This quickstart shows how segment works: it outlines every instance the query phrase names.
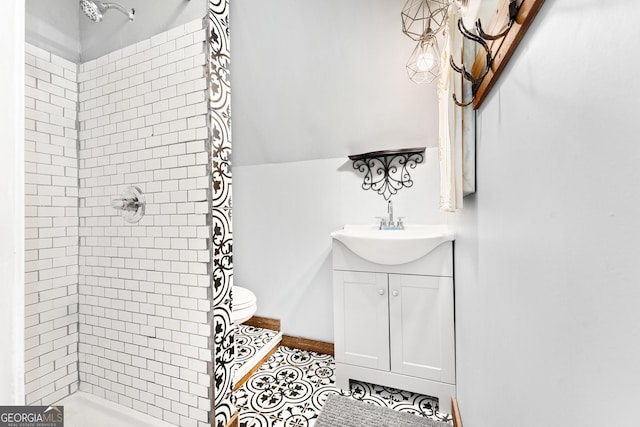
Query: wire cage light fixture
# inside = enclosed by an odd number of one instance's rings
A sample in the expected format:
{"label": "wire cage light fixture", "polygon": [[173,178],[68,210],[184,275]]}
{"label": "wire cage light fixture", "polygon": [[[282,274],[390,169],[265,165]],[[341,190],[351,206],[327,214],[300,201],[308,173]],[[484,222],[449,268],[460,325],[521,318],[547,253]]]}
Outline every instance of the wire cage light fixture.
{"label": "wire cage light fixture", "polygon": [[432,82],[441,74],[441,56],[436,36],[444,29],[451,0],[407,0],[401,12],[402,24],[402,31],[410,38],[418,42],[406,65],[409,78],[417,84],[424,84]]}
{"label": "wire cage light fixture", "polygon": [[451,7],[464,11],[468,4],[468,0],[407,0],[401,12],[403,34],[418,42],[407,63],[406,67],[410,79],[416,83],[421,84],[431,83],[441,74],[441,53],[439,49],[437,38],[441,35],[446,36],[448,19]]}
{"label": "wire cage light fixture", "polygon": [[417,84],[431,83],[441,74],[441,55],[437,40],[439,33],[444,34],[448,31],[455,31],[455,28],[448,29],[447,23],[450,13],[461,13],[457,20],[457,29],[464,38],[462,43],[468,40],[484,50],[485,54],[483,69],[473,73],[464,64],[458,65],[451,55],[448,62],[451,68],[462,76],[463,80],[471,83],[472,95],[471,99],[466,101],[458,100],[455,93],[452,94],[454,104],[461,107],[465,107],[473,104],[478,89],[489,72],[495,59],[489,43],[503,38],[509,33],[515,22],[524,0],[503,0],[506,7],[502,6],[497,11],[507,10],[508,18],[504,27],[495,34],[486,33],[479,18],[475,22],[475,31],[467,28],[462,17],[468,6],[470,0],[407,0],[401,12],[403,34],[418,42],[409,59],[406,66],[409,78]]}
{"label": "wire cage light fixture", "polygon": [[437,40],[436,34],[432,33],[426,33],[418,42],[406,65],[407,70],[410,79],[416,83],[421,84],[431,83],[440,75],[441,69],[441,56]]}
{"label": "wire cage light fixture", "polygon": [[443,28],[446,21],[448,8],[450,3],[450,0],[407,0],[401,12],[403,33],[415,41],[420,41],[428,33],[436,34]]}

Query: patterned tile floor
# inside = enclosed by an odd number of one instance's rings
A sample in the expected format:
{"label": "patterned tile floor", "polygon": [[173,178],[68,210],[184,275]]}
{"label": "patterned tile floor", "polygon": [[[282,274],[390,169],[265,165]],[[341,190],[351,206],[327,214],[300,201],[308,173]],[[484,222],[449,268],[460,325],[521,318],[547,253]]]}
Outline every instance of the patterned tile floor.
{"label": "patterned tile floor", "polygon": [[351,397],[358,400],[407,412],[437,420],[451,422],[451,416],[437,412],[437,399],[405,391],[359,382],[351,382],[350,391],[343,391],[335,386],[335,363],[332,356],[285,347],[280,347],[245,384],[235,392],[236,407],[240,412],[240,427],[310,427],[314,425],[328,395],[339,394]]}
{"label": "patterned tile floor", "polygon": [[247,325],[238,325],[235,332],[236,360],[233,366],[233,382],[239,384],[246,375],[253,369],[275,348],[276,348],[282,339],[282,334],[279,332]]}
{"label": "patterned tile floor", "polygon": [[243,366],[261,352],[264,347],[272,345],[272,341],[277,338],[279,332],[275,331],[241,324],[236,326],[235,337],[236,353],[236,357],[233,369],[236,371],[242,370]]}

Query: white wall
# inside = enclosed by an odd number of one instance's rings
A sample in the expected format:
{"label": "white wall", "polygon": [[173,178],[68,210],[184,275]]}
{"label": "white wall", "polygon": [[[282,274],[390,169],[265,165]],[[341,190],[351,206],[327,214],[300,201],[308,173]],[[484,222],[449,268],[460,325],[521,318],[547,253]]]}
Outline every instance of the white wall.
{"label": "white wall", "polygon": [[2,137],[2,155],[0,159],[0,242],[0,282],[4,294],[0,300],[0,334],[3,338],[0,354],[0,405],[24,405],[24,242],[23,238],[24,216],[24,54],[24,0],[3,2],[3,12],[0,16],[0,52],[4,61],[0,71],[0,133]]}
{"label": "white wall", "polygon": [[[435,85],[419,86],[408,80],[405,65],[416,43],[401,33],[400,13],[405,0],[367,0],[314,2],[242,0],[231,3],[234,212],[234,282],[255,291],[258,299],[258,315],[280,319],[285,334],[333,342],[331,233],[347,223],[370,223],[376,215],[386,215],[386,203],[380,195],[361,189],[362,182],[346,155],[382,149],[421,146],[434,147],[437,143],[437,102]],[[401,191],[394,199],[396,215],[406,215],[409,222],[447,222],[448,216],[439,212],[437,150],[430,149],[426,161],[415,169],[415,187]]]}
{"label": "white wall", "polygon": [[640,31],[636,21],[640,8],[637,2],[547,1],[478,115],[478,194],[465,200],[460,235],[456,242],[456,309],[458,396],[465,427],[602,426],[615,420],[638,419],[640,361],[640,275],[638,271],[640,200],[637,184],[640,178],[637,120],[640,82],[631,75],[640,65],[629,41],[640,40]]}
{"label": "white wall", "polygon": [[[333,342],[331,232],[341,228],[344,224],[375,223],[375,216],[386,216],[386,201],[374,192],[361,190],[362,178],[353,170],[351,160],[338,158],[254,166],[237,166],[233,168],[234,190],[234,283],[256,292],[259,316],[281,319],[284,334]],[[413,187],[401,190],[393,199],[395,216],[407,216],[406,221],[414,223],[446,223],[450,216],[439,211],[439,178],[437,148],[427,149],[425,162],[411,172],[415,182]]]}
{"label": "white wall", "polygon": [[405,65],[416,44],[401,32],[400,12],[406,0],[331,0],[316,2],[289,0],[267,1],[259,0],[231,1],[232,94],[234,165],[250,165],[343,157],[347,155],[382,149],[437,145],[437,118],[436,85],[418,86],[408,79]]}

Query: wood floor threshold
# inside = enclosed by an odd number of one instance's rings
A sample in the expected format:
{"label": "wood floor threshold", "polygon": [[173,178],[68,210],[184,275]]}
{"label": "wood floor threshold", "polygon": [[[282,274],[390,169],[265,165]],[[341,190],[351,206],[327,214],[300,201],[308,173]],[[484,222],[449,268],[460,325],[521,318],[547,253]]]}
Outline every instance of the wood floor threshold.
{"label": "wood floor threshold", "polygon": [[[239,413],[237,410],[229,422],[226,427],[239,427]],[[214,427],[213,424],[212,422],[212,427]]]}
{"label": "wood floor threshold", "polygon": [[254,316],[247,320],[244,324],[255,327],[272,330],[279,332],[281,331],[281,323],[279,319],[274,319],[256,316]]}
{"label": "wood floor threshold", "polygon": [[327,342],[285,335],[283,335],[282,338],[281,345],[288,347],[295,348],[307,351],[312,351],[318,353],[326,354],[334,356],[334,344]]}
{"label": "wood floor threshold", "polygon": [[263,364],[277,351],[280,345],[278,344],[264,357],[246,374],[234,385],[234,391],[239,389],[254,373],[258,371]]}
{"label": "wood floor threshold", "polygon": [[452,412],[453,426],[456,427],[462,427],[462,421],[460,415],[458,404],[456,397],[452,397]]}

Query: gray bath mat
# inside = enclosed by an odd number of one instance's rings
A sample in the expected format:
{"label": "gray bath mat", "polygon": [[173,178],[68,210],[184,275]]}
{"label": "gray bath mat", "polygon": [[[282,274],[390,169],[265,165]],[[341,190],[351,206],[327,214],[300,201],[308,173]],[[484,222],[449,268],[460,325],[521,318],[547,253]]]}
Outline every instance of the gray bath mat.
{"label": "gray bath mat", "polygon": [[407,413],[399,412],[392,409],[358,401],[348,397],[337,395],[329,395],[321,412],[315,424],[315,427],[400,427],[452,427],[447,423],[431,420],[427,418]]}

